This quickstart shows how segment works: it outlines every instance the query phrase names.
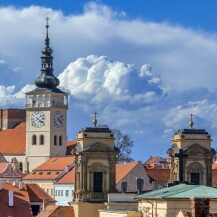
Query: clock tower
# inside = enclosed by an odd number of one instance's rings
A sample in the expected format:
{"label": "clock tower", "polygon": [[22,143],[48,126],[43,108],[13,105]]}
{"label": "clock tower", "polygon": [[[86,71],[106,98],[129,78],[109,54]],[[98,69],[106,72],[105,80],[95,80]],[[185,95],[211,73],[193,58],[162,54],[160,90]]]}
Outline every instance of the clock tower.
{"label": "clock tower", "polygon": [[31,170],[43,163],[51,157],[56,156],[62,156],[66,155],[66,123],[67,119],[68,99],[68,95],[62,91],[58,88],[59,83],[59,79],[53,74],[53,57],[52,55],[53,51],[50,47],[50,42],[48,34],[48,29],[49,27],[47,18],[45,46],[42,50],[41,63],[41,74],[35,81],[36,88],[33,91],[26,93],[26,167],[26,172],[33,171]]}

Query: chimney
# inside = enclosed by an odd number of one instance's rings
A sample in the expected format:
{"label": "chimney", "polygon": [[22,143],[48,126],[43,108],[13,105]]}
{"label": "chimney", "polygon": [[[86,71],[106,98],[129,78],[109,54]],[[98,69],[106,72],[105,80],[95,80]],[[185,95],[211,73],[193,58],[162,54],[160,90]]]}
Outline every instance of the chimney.
{"label": "chimney", "polygon": [[13,207],[14,205],[13,191],[11,189],[9,192],[9,207]]}
{"label": "chimney", "polygon": [[2,180],[0,180],[0,190],[2,190]]}
{"label": "chimney", "polygon": [[43,199],[43,205],[42,209],[45,210],[45,208],[46,208],[48,204],[48,200],[47,199]]}
{"label": "chimney", "polygon": [[23,186],[23,184],[21,180],[19,183],[19,190],[22,190]]}
{"label": "chimney", "polygon": [[189,199],[191,200],[191,208],[192,216],[195,217],[209,217],[209,210],[210,206],[209,205],[209,201],[210,199],[203,197],[205,198],[193,198]]}

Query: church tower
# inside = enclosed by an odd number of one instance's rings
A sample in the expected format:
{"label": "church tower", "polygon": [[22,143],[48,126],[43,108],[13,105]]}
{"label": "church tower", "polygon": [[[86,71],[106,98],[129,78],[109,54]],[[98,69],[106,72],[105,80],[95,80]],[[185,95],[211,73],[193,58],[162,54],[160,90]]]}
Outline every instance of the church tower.
{"label": "church tower", "polygon": [[95,127],[88,127],[80,131],[77,135],[77,144],[73,154],[75,157],[75,179],[74,202],[102,202],[107,200],[108,193],[115,192],[116,187],[115,182],[115,168],[118,151],[114,144],[114,136],[112,132],[109,128],[105,127],[97,127],[96,112],[95,115],[95,119],[93,120]]}
{"label": "church tower", "polygon": [[48,32],[49,25],[48,24],[48,18],[47,18],[45,46],[42,50],[41,63],[41,74],[35,81],[36,88],[33,91],[26,93],[26,172],[31,171],[36,167],[43,163],[51,157],[56,156],[64,156],[66,153],[66,123],[67,119],[68,99],[68,95],[59,89],[58,88],[59,83],[60,83],[58,78],[54,76],[53,71],[53,57],[52,55],[53,51],[50,47],[50,42]]}
{"label": "church tower", "polygon": [[168,150],[168,154],[171,160],[171,181],[178,181],[182,183],[186,181],[193,184],[211,186],[212,184],[212,163],[213,157],[215,153],[214,149],[211,148],[211,141],[212,143],[211,135],[203,129],[193,129],[194,123],[191,117],[194,115],[190,114],[191,119],[189,123],[191,129],[181,129],[176,132],[173,136],[172,141],[172,147]]}

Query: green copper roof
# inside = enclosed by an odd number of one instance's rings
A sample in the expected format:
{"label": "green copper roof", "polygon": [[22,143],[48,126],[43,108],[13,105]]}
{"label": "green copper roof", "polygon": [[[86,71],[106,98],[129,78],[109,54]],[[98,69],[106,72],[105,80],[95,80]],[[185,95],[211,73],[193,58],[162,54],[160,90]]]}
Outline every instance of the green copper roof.
{"label": "green copper roof", "polygon": [[56,93],[67,94],[58,88],[45,88],[37,87],[37,88],[25,94],[28,94],[26,95],[31,94],[29,95],[33,94],[48,93]]}
{"label": "green copper roof", "polygon": [[136,196],[135,199],[164,199],[162,198],[169,199],[187,199],[193,197],[205,197],[215,199],[217,199],[217,189],[214,188],[201,185],[192,185],[180,184],[174,186],[161,189],[150,192]]}

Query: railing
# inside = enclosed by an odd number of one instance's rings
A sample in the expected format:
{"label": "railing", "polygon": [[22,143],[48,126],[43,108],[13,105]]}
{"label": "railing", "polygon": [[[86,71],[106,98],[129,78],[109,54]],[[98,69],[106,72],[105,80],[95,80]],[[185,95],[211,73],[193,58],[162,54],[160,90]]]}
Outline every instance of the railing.
{"label": "railing", "polygon": [[66,108],[67,110],[68,106],[68,105],[59,104],[53,103],[33,103],[35,104],[31,103],[33,104],[26,104],[26,108],[36,108],[41,107],[39,108],[43,107],[47,107],[60,108]]}

